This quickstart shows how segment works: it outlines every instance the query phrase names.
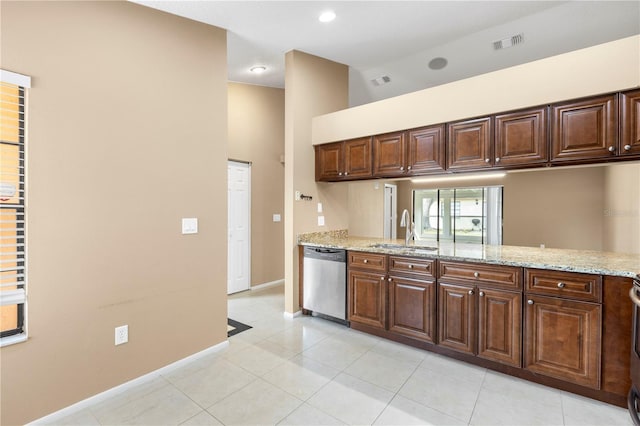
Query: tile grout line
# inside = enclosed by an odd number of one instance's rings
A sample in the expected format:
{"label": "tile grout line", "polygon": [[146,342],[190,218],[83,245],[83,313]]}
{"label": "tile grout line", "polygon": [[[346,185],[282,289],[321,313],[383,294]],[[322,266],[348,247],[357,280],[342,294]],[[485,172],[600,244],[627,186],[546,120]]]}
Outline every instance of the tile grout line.
{"label": "tile grout line", "polygon": [[480,394],[482,391],[487,375],[487,369],[485,369],[483,378],[481,383],[480,384],[478,392],[476,396],[476,399],[468,421],[467,420],[467,425],[471,425],[471,421],[475,412],[478,402]]}

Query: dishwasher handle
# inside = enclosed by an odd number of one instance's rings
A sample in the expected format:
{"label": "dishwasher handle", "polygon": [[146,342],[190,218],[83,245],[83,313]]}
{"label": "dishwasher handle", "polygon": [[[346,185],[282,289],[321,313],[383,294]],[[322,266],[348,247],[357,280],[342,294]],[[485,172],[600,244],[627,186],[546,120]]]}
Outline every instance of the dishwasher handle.
{"label": "dishwasher handle", "polygon": [[321,247],[315,247],[305,246],[303,254],[305,258],[317,259],[340,262],[346,262],[346,251],[342,249],[325,248]]}

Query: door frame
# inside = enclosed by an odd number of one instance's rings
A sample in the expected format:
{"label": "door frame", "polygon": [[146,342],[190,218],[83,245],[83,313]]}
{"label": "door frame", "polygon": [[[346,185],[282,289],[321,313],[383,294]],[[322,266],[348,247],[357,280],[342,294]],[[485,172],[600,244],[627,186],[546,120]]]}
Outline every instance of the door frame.
{"label": "door frame", "polygon": [[[384,195],[383,193],[384,201],[383,236],[384,238],[395,239],[397,238],[397,185],[388,183],[384,183]],[[390,189],[390,197],[387,196],[387,189]]]}
{"label": "door frame", "polygon": [[[252,187],[251,180],[252,162],[234,159],[229,158],[227,163],[228,167],[233,165],[238,166],[246,166],[247,170],[247,178],[248,186],[247,190],[248,194],[247,213],[247,242],[248,246],[247,255],[247,288],[233,293],[229,293],[229,257],[227,260],[227,295],[232,294],[251,289],[251,274],[252,270],[251,265],[252,242],[251,237],[251,226],[252,222],[251,211],[252,201],[251,203],[252,195],[251,191]],[[227,195],[227,233],[228,237],[227,242],[227,256],[229,256],[229,198]],[[229,173],[227,173],[227,186],[229,190]]]}

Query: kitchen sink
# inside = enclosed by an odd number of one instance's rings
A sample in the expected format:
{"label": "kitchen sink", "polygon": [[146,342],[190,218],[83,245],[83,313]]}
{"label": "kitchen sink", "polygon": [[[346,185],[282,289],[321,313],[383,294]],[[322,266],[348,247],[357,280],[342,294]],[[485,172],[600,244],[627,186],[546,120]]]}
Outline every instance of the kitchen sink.
{"label": "kitchen sink", "polygon": [[400,244],[388,243],[377,243],[379,244],[374,244],[369,247],[374,248],[396,250],[400,250],[404,252],[419,253],[427,253],[438,250],[436,247],[420,246],[408,246]]}

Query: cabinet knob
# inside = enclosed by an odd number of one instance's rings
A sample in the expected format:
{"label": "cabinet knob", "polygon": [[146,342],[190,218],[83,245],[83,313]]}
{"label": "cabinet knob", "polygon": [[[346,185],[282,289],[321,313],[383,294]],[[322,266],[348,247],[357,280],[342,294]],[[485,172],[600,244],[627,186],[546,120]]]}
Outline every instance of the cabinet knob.
{"label": "cabinet knob", "polygon": [[560,288],[564,288],[566,284],[562,282],[558,282],[557,287]]}
{"label": "cabinet knob", "polygon": [[382,280],[380,281],[384,281],[385,279],[385,278],[383,275],[380,279]]}
{"label": "cabinet knob", "polygon": [[348,174],[348,172],[346,172],[345,171],[344,176],[347,176]]}
{"label": "cabinet knob", "polygon": [[368,259],[364,259],[363,262],[363,263],[367,264],[368,263]]}
{"label": "cabinet knob", "polygon": [[477,278],[479,277],[479,273],[478,272],[474,272],[474,277]]}
{"label": "cabinet knob", "polygon": [[532,305],[534,304],[534,301],[530,299],[527,301],[527,304]]}
{"label": "cabinet knob", "polygon": [[496,157],[495,162],[495,163],[499,163],[500,162],[500,158],[498,157]]}
{"label": "cabinet knob", "polygon": [[408,267],[409,269],[413,269],[413,264],[409,264]]}
{"label": "cabinet knob", "polygon": [[391,276],[390,278],[389,276],[388,281],[391,282],[392,280]]}
{"label": "cabinet knob", "polygon": [[624,145],[624,150],[626,151],[630,151],[632,147],[631,145],[627,144],[628,145]]}
{"label": "cabinet knob", "polygon": [[486,163],[490,163],[490,159],[488,158],[486,158],[485,161]]}
{"label": "cabinet knob", "polygon": [[608,149],[608,151],[612,153],[615,152],[615,148],[614,146],[610,146]]}
{"label": "cabinet knob", "polygon": [[[411,166],[409,166],[408,165],[407,170],[411,170]],[[629,145],[629,147],[630,147],[630,146]]]}
{"label": "cabinet knob", "polygon": [[474,293],[474,291],[473,290],[469,290],[468,293],[469,295],[473,295]]}
{"label": "cabinet knob", "polygon": [[401,165],[400,170],[403,171],[404,169],[403,165],[402,167]]}
{"label": "cabinet knob", "polygon": [[341,176],[344,174],[341,172],[339,172],[338,175]]}
{"label": "cabinet knob", "polygon": [[479,296],[483,297],[484,296],[484,292],[481,291],[479,294]]}

